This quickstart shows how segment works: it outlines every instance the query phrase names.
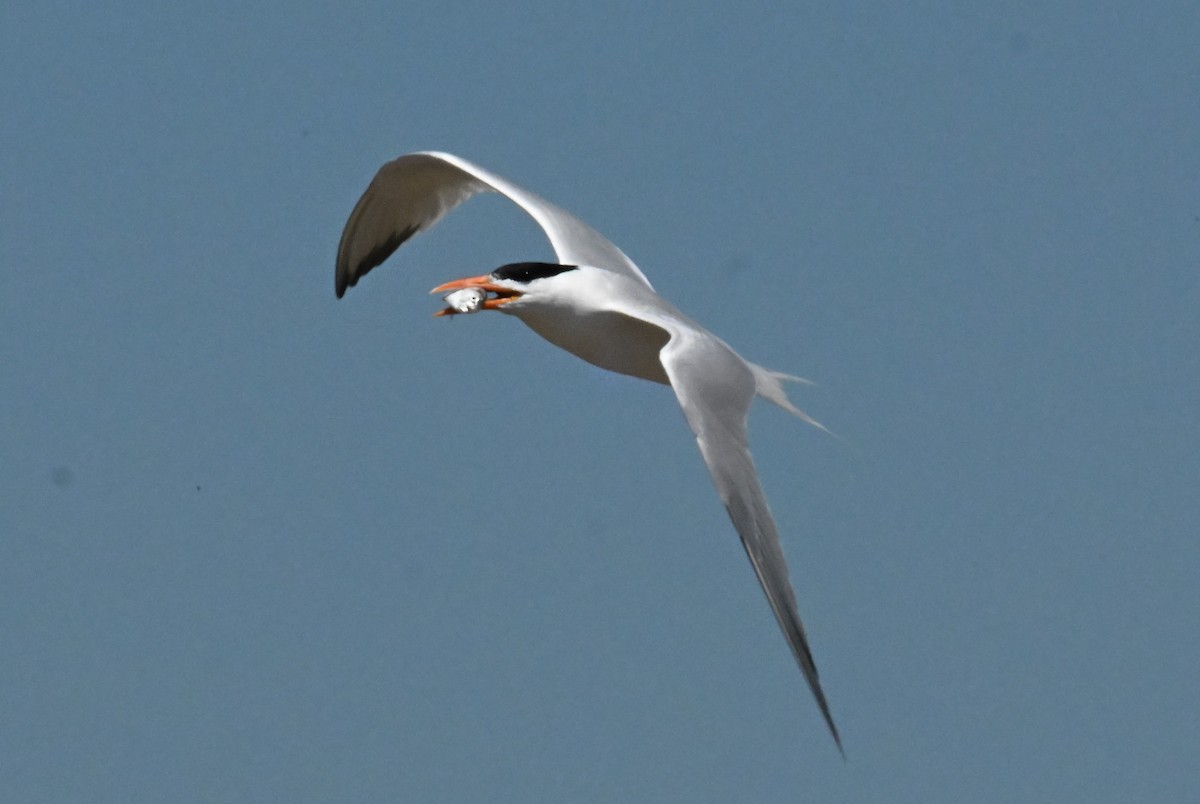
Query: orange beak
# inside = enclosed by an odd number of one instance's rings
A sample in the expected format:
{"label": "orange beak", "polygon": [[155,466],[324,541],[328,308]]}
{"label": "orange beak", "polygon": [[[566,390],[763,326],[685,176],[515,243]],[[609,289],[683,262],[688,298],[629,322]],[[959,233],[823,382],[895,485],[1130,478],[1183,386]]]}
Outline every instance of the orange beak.
{"label": "orange beak", "polygon": [[[523,295],[519,292],[498,285],[493,282],[490,274],[484,275],[454,280],[435,287],[429,292],[432,294],[449,292],[469,288],[477,288],[496,295],[484,300],[481,306],[483,310],[493,310]],[[434,313],[435,317],[445,316],[458,314],[458,310],[448,307]]]}

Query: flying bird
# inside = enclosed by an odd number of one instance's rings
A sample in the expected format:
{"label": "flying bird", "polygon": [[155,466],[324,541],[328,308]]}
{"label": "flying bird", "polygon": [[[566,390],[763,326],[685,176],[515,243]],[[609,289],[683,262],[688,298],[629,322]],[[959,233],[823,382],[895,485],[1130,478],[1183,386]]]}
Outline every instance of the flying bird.
{"label": "flying bird", "polygon": [[[747,446],[747,417],[752,400],[758,395],[814,425],[821,426],[790,403],[781,382],[800,380],[744,360],[732,348],[658,295],[640,269],[618,248],[579,218],[525,189],[462,158],[446,153],[419,151],[383,164],[350,214],[337,253],[335,288],[338,298],[414,235],[435,225],[448,212],[478,193],[495,192],[509,199],[534,219],[548,238],[559,261],[510,263],[483,275],[454,280],[432,289],[435,294],[469,289],[487,294],[470,305],[515,316],[547,341],[596,366],[672,387],[720,496],[735,527],[772,610],[840,752],[842,744],[819,679],[797,606],[780,541]],[[436,315],[452,315],[461,311],[449,306]]]}

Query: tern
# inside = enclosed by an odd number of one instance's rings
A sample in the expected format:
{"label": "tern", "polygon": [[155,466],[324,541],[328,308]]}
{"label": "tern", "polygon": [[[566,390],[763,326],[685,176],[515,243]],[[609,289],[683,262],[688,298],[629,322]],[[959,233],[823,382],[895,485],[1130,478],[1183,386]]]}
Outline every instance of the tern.
{"label": "tern", "polygon": [[[777,529],[760,486],[748,446],[747,417],[752,400],[758,395],[815,426],[821,426],[790,403],[781,382],[801,380],[746,361],[724,342],[658,295],[640,269],[618,248],[581,219],[525,189],[462,158],[441,152],[416,152],[383,164],[349,215],[337,252],[335,290],[338,298],[414,235],[433,226],[447,213],[476,194],[493,191],[509,199],[535,220],[548,238],[559,262],[523,262],[504,265],[486,274],[447,282],[430,291],[436,293],[474,289],[486,293],[480,308],[513,315],[547,341],[600,368],[671,386],[699,445],[700,452],[774,614],[840,752],[843,746],[819,680],[795,599]],[[452,315],[460,311],[448,306],[434,315]]]}

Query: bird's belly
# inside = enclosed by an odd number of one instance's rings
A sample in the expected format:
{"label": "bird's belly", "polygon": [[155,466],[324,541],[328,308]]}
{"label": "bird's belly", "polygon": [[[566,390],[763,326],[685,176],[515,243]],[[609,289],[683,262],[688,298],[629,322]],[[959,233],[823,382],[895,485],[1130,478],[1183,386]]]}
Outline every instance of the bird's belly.
{"label": "bird's belly", "polygon": [[612,371],[664,384],[670,384],[658,354],[670,338],[666,331],[655,325],[620,313],[603,311],[580,314],[561,315],[556,311],[542,311],[537,314],[526,313],[519,316],[528,326],[549,342],[594,365]]}

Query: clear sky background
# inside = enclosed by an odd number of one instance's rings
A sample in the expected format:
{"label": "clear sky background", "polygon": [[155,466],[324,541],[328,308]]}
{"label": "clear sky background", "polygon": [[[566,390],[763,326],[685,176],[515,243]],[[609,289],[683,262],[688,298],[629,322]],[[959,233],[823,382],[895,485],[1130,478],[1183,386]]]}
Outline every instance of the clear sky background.
{"label": "clear sky background", "polygon": [[[1186,3],[350,3],[204,4],[5,2],[0,14],[0,789],[6,801],[1178,801],[1200,797],[1200,545],[1200,8]],[[333,259],[344,220],[379,164],[403,152],[430,148],[457,152],[575,211],[625,249],[664,295],[756,362],[816,380],[793,397],[840,436],[834,439],[759,402],[750,434],[848,760],[841,760],[778,631],[669,389],[594,370],[499,314],[436,321],[433,284],[552,253],[533,222],[498,198],[476,199],[335,301]]]}

